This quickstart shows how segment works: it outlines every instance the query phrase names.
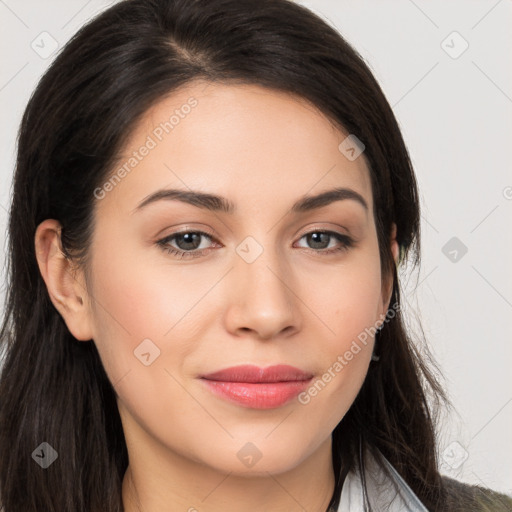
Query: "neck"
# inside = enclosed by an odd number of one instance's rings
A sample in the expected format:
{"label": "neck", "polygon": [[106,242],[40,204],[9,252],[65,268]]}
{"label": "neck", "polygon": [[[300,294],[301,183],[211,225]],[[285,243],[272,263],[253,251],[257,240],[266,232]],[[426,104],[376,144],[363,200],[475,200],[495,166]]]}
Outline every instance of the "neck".
{"label": "neck", "polygon": [[[326,512],[333,493],[335,483],[331,452],[331,438],[329,438],[308,457],[292,469],[278,474],[268,473],[264,476],[250,477],[237,475],[232,472],[225,474],[211,467],[181,456],[174,452],[166,451],[164,458],[160,449],[157,453],[161,456],[149,457],[145,450],[137,450],[130,455],[130,463],[123,479],[122,490],[124,512],[163,512],[181,510],[188,512],[237,512],[241,510],[247,510],[271,512],[290,512],[307,510],[311,512]],[[139,457],[144,452],[144,461]]]}

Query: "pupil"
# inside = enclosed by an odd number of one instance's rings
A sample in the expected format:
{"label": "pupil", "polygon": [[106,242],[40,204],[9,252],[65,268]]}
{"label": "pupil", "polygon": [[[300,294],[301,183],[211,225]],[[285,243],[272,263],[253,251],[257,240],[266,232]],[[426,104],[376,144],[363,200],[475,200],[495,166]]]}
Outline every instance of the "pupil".
{"label": "pupil", "polygon": [[319,246],[314,244],[320,244],[320,246],[324,245],[320,240],[321,237],[326,237],[328,240],[329,235],[326,233],[313,233],[308,236],[312,238],[313,248],[326,248],[324,247],[317,247]]}
{"label": "pupil", "polygon": [[[177,242],[178,246],[182,249],[195,249],[201,244],[199,243],[194,243],[194,237],[196,242],[200,239],[201,235],[197,233],[186,233],[177,238]],[[181,240],[185,240],[185,244],[180,244],[179,241]]]}

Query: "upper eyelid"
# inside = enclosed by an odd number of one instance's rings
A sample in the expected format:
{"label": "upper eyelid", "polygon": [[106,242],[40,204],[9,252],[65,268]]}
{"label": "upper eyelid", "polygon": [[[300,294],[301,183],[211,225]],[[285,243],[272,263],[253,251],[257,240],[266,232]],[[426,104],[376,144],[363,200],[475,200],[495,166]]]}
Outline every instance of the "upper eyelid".
{"label": "upper eyelid", "polygon": [[180,235],[191,233],[200,233],[201,235],[205,235],[210,238],[218,241],[214,234],[207,231],[208,230],[200,229],[194,229],[186,228],[188,229],[179,230],[172,233],[161,238],[161,239],[157,241],[160,242],[168,240]]}

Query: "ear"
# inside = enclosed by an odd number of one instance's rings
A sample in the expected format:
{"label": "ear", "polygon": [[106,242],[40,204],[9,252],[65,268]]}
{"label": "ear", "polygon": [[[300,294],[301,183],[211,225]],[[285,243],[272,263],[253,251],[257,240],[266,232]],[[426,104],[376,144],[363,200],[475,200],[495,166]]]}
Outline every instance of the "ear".
{"label": "ear", "polygon": [[[385,281],[383,285],[382,300],[383,307],[386,309],[382,314],[386,314],[390,304],[393,288],[393,276],[391,275]],[[390,240],[390,249],[396,266],[398,265],[399,259],[399,245],[396,239],[397,227],[395,223],[392,223],[391,233]]]}
{"label": "ear", "polygon": [[400,254],[399,248],[400,250],[399,245],[396,239],[397,229],[396,223],[392,223],[391,242],[390,240],[391,246],[391,250],[395,264],[396,265],[398,265],[399,261],[399,252]]}
{"label": "ear", "polygon": [[50,299],[64,320],[71,334],[78,340],[87,341],[93,338],[90,310],[85,280],[82,272],[73,266],[73,261],[65,256],[62,250],[61,239],[61,225],[57,220],[47,219],[38,226],[35,235],[35,246],[36,256],[40,272],[46,284]]}

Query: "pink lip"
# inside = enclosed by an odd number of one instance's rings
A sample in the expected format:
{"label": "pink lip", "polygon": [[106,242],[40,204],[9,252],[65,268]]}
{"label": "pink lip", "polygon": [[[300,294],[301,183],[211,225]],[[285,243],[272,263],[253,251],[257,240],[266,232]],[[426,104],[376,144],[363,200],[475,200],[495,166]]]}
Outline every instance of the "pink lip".
{"label": "pink lip", "polygon": [[224,369],[220,371],[201,376],[201,378],[212,392],[238,404],[247,407],[261,409],[269,409],[281,406],[288,402],[306,388],[314,375],[288,365],[276,365],[265,368],[261,368],[251,365],[242,365]]}

